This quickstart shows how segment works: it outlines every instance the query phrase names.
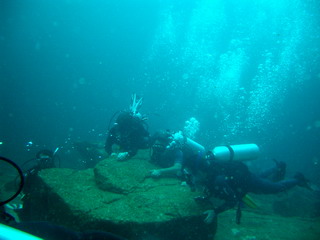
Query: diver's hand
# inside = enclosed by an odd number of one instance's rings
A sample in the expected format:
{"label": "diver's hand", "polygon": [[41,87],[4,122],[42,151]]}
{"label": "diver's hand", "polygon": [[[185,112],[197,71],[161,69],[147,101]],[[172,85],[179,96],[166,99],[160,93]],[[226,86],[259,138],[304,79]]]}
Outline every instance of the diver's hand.
{"label": "diver's hand", "polygon": [[213,223],[214,219],[216,216],[216,214],[214,210],[208,210],[203,213],[206,215],[207,215],[205,219],[204,218],[204,222],[207,224],[209,224]]}
{"label": "diver's hand", "polygon": [[196,196],[198,197],[194,197],[194,200],[198,203],[203,203],[208,199],[206,197],[202,196]]}
{"label": "diver's hand", "polygon": [[129,153],[127,152],[122,152],[118,154],[117,159],[119,161],[124,161],[128,159],[129,155]]}
{"label": "diver's hand", "polygon": [[152,170],[151,173],[150,171],[151,177],[155,177],[156,178],[161,176],[161,172],[160,171],[155,169],[156,170]]}
{"label": "diver's hand", "polygon": [[23,209],[23,204],[19,203],[21,204],[15,204],[7,203],[9,204],[5,204],[5,208],[8,209],[16,211],[19,210]]}

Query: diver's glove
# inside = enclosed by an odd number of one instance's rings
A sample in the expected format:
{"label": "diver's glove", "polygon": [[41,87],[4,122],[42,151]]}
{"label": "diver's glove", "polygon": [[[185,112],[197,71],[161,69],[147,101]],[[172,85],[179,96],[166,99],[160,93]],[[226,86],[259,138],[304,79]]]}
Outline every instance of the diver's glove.
{"label": "diver's glove", "polygon": [[151,177],[155,177],[156,178],[161,176],[161,172],[160,171],[155,169],[156,170],[152,170],[151,173]]}
{"label": "diver's glove", "polygon": [[127,152],[122,152],[117,155],[117,160],[120,161],[124,161],[128,159],[129,155],[129,153]]}
{"label": "diver's glove", "polygon": [[203,213],[203,214],[207,215],[205,219],[204,218],[204,222],[207,224],[209,224],[213,223],[216,217],[216,214],[214,210],[208,210]]}
{"label": "diver's glove", "polygon": [[202,203],[206,203],[208,200],[208,198],[204,196],[196,196],[198,197],[194,197],[194,199],[196,202],[201,204]]}
{"label": "diver's glove", "polygon": [[23,204],[15,204],[7,203],[9,204],[5,204],[5,208],[8,209],[16,211],[23,209]]}

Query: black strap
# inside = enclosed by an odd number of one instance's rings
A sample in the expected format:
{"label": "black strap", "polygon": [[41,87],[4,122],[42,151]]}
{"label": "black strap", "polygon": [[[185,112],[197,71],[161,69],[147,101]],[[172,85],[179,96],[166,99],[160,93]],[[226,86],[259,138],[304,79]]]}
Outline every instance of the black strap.
{"label": "black strap", "polygon": [[0,206],[2,206],[9,202],[19,195],[22,190],[22,189],[24,185],[24,176],[22,171],[17,164],[10,160],[4,157],[1,157],[0,155],[0,161],[2,161],[6,162],[12,166],[16,169],[19,175],[20,179],[20,184],[18,189],[16,193],[6,200],[4,201],[0,201]]}
{"label": "black strap", "polygon": [[240,224],[241,220],[242,213],[241,210],[241,201],[239,201],[238,204],[236,214],[236,223],[239,224]]}
{"label": "black strap", "polygon": [[234,158],[234,153],[235,155],[234,151],[230,145],[225,145],[225,147],[227,147],[230,153],[230,159],[228,160],[232,161]]}

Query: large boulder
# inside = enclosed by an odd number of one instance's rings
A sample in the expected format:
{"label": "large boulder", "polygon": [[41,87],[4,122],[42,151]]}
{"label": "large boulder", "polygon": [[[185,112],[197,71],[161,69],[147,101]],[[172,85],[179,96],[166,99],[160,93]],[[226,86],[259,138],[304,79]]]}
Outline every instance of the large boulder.
{"label": "large boulder", "polygon": [[[148,177],[149,171],[157,167],[148,162],[149,155],[147,151],[141,151],[136,157],[125,162],[118,162],[113,158],[109,158],[102,161],[93,169],[82,170],[62,169],[47,169],[40,172],[38,177],[29,182],[29,192],[24,199],[24,209],[20,213],[21,220],[49,221],[56,224],[63,225],[78,231],[92,229],[111,232],[133,240],[165,240],[176,239],[187,240],[191,239],[198,240],[213,239],[213,234],[215,240],[251,240],[258,239],[299,240],[303,239],[318,240],[320,235],[320,218],[289,218],[274,214],[275,207],[274,202],[289,195],[272,196],[251,195],[258,205],[258,209],[243,209],[241,225],[237,225],[235,219],[235,210],[230,210],[218,216],[218,225],[204,225],[202,212],[209,206],[200,206],[192,199],[201,193],[191,192],[187,186],[182,185],[180,180],[173,178],[154,179]],[[302,207],[301,202],[297,208]],[[294,189],[289,193],[294,194]],[[306,194],[300,192],[300,196]]]}
{"label": "large boulder", "polygon": [[197,194],[190,191],[189,187],[182,185],[178,179],[172,178],[154,179],[146,177],[151,169],[156,168],[143,158],[138,156],[123,163],[111,158],[101,161],[95,168],[79,171],[68,169],[47,169],[40,172],[34,189],[25,200],[25,206],[21,214],[22,220],[45,220],[69,227],[76,230],[89,229],[97,229],[115,233],[131,239],[141,239],[149,237],[157,237],[163,239],[207,239],[209,235],[214,233],[214,229],[205,225],[201,219],[203,210],[193,199]]}
{"label": "large boulder", "polygon": [[[100,162],[94,169],[95,178],[97,185],[100,189],[116,193],[127,194],[135,192],[139,189],[144,188],[149,186],[152,187],[156,186],[156,181],[147,179],[149,170],[156,167],[144,159],[132,159],[125,162],[120,162],[113,158],[111,158]],[[172,178],[158,181],[161,186],[164,182],[168,182],[175,185],[177,184],[177,180]]]}

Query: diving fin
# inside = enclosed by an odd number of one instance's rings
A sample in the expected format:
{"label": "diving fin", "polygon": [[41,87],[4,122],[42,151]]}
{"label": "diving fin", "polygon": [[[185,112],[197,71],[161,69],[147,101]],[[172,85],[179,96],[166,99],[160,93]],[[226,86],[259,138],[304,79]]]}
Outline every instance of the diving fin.
{"label": "diving fin", "polygon": [[242,198],[242,200],[246,205],[247,206],[253,209],[257,209],[258,207],[258,206],[251,197],[247,194]]}

